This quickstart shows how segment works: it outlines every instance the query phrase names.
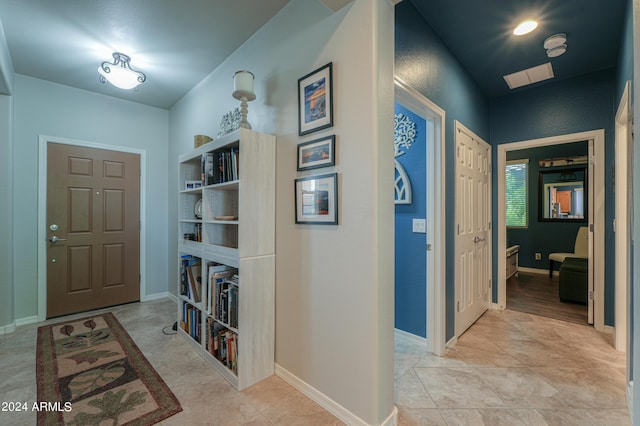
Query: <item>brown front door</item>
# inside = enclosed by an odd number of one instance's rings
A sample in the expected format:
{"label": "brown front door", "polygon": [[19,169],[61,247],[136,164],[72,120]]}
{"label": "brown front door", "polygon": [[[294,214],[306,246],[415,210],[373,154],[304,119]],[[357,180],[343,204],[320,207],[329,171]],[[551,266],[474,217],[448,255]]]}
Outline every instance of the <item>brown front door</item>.
{"label": "brown front door", "polygon": [[135,154],[54,143],[48,142],[47,203],[47,318],[140,300],[140,156]]}

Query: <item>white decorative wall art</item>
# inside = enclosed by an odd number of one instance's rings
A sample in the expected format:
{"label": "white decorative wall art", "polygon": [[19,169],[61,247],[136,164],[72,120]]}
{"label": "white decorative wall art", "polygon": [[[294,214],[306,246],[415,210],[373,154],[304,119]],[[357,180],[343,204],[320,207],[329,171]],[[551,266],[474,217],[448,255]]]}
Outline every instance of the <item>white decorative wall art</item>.
{"label": "white decorative wall art", "polygon": [[403,114],[394,114],[394,157],[398,157],[406,153],[400,150],[402,148],[409,149],[414,141],[416,136],[416,124],[407,116]]}
{"label": "white decorative wall art", "polygon": [[[416,124],[407,116],[403,114],[394,114],[394,157],[396,158],[406,153],[400,149],[409,150],[416,137]],[[394,178],[395,196],[395,204],[412,204],[412,192],[410,180],[405,170],[397,160],[394,160],[395,164],[395,174]]]}
{"label": "white decorative wall art", "polygon": [[395,193],[395,204],[412,204],[412,191],[410,181],[406,172],[400,163],[396,160],[394,160],[395,164],[395,179],[394,183]]}

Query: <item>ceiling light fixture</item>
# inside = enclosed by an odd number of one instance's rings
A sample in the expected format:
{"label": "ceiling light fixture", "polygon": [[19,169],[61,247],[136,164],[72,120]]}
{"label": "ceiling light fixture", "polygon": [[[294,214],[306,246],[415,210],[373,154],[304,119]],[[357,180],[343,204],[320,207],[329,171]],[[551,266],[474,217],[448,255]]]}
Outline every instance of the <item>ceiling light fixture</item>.
{"label": "ceiling light fixture", "polygon": [[562,33],[558,33],[549,37],[544,41],[543,46],[546,50],[547,56],[550,58],[554,58],[563,54],[566,52],[567,48],[566,40],[567,40],[566,34]]}
{"label": "ceiling light fixture", "polygon": [[538,24],[536,21],[532,20],[526,20],[522,22],[514,29],[513,34],[517,36],[528,34],[537,28]]}
{"label": "ceiling light fixture", "polygon": [[146,79],[146,75],[142,72],[131,69],[130,62],[131,58],[129,56],[119,52],[113,52],[114,63],[111,63],[107,61],[103,62],[98,69],[100,75],[99,80],[103,83],[108,82],[117,87],[125,90],[136,89],[139,84],[143,83]]}

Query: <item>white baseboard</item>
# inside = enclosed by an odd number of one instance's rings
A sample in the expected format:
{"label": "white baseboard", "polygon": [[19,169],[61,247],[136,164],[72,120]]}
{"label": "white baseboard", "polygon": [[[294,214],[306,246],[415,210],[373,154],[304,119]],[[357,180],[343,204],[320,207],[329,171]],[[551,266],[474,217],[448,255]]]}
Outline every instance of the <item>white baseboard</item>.
{"label": "white baseboard", "polygon": [[[361,426],[368,426],[368,424],[357,416],[321,392],[305,382],[287,370],[276,363],[275,366],[275,374],[289,384],[331,413],[340,420],[348,425]],[[380,426],[397,426],[397,409],[395,406],[391,413]]]}
{"label": "white baseboard", "polygon": [[[16,331],[16,327],[36,323],[40,321],[37,315],[33,316],[17,319],[16,319],[13,324],[9,324],[4,326],[0,326],[0,335],[11,333]],[[141,302],[145,302],[163,299],[167,298],[177,303],[178,301],[177,297],[171,293],[167,292],[158,293],[146,296],[141,298]]]}
{"label": "white baseboard", "polygon": [[446,341],[445,347],[448,348],[455,348],[455,346],[457,343],[457,336],[453,336],[447,343]]}
{"label": "white baseboard", "polygon": [[503,306],[498,304],[499,303],[491,303],[490,308],[492,310],[504,310],[507,308]]}
{"label": "white baseboard", "polygon": [[38,316],[34,314],[34,316],[27,317],[18,319],[17,318],[15,322],[16,326],[21,326],[35,323],[39,322]]}
{"label": "white baseboard", "polygon": [[[177,298],[171,293],[169,292],[160,292],[162,293],[157,293],[144,296],[142,296],[140,300],[141,302],[145,302],[163,299],[167,298],[171,299],[177,302]],[[173,295],[173,299],[172,298]]]}
{"label": "white baseboard", "polygon": [[16,328],[16,326],[15,321],[14,323],[8,324],[4,326],[0,326],[0,335],[8,334],[11,333],[15,332]]}
{"label": "white baseboard", "polygon": [[15,332],[17,327],[21,326],[35,323],[39,322],[38,315],[17,319],[12,323],[4,326],[0,326],[0,335],[8,334]]}
{"label": "white baseboard", "polygon": [[394,405],[394,407],[392,411],[385,421],[380,425],[382,426],[398,426],[398,411],[397,406]]}
{"label": "white baseboard", "polygon": [[631,419],[633,419],[633,381],[630,381],[627,386],[627,403],[628,409],[630,416]]}
{"label": "white baseboard", "polygon": [[[548,269],[531,268],[527,267],[523,267],[519,266],[518,268],[518,272],[522,272],[539,274],[548,275],[549,271]],[[554,276],[559,276],[559,271],[554,270],[553,273]]]}
{"label": "white baseboard", "polygon": [[611,326],[605,325],[603,331],[604,333],[608,334],[615,335],[615,327]]}
{"label": "white baseboard", "polygon": [[421,346],[425,346],[425,349],[427,344],[427,339],[417,335],[395,328],[394,331],[396,335],[402,338],[410,341]]}

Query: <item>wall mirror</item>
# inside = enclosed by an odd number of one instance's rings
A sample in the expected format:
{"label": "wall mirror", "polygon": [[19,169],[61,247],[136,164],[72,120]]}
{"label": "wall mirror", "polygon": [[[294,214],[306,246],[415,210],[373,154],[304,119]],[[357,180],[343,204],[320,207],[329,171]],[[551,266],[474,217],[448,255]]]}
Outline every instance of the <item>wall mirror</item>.
{"label": "wall mirror", "polygon": [[573,168],[539,171],[539,221],[586,221],[588,212],[587,195],[587,168]]}

